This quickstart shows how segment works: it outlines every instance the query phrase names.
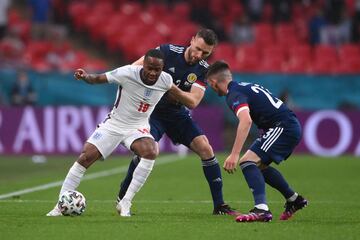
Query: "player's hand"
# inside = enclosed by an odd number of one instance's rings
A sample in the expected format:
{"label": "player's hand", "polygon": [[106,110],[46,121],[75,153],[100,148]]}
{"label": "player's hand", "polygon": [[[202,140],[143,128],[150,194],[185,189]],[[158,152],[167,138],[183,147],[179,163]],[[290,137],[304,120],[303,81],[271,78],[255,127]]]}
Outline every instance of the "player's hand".
{"label": "player's hand", "polygon": [[183,91],[174,84],[173,84],[170,90],[166,92],[165,96],[168,102],[172,103],[173,104],[177,104],[175,105],[179,104],[178,97],[179,96],[181,95]]}
{"label": "player's hand", "polygon": [[166,98],[170,103],[175,104],[179,104],[179,101],[178,101],[176,96],[170,91],[168,91],[166,95]]}
{"label": "player's hand", "polygon": [[84,80],[86,78],[87,74],[85,70],[81,69],[76,69],[74,75],[74,77],[78,80]]}
{"label": "player's hand", "polygon": [[235,172],[239,161],[239,156],[232,154],[230,154],[225,161],[223,166],[224,170],[231,174]]}

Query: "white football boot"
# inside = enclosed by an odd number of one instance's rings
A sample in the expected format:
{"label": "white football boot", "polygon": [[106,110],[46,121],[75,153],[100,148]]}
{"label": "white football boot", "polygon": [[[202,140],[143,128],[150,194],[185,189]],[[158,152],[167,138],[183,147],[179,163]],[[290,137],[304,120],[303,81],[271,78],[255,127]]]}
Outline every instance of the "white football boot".
{"label": "white football boot", "polygon": [[123,199],[117,203],[116,208],[117,211],[120,216],[125,217],[131,217],[131,214],[130,209],[132,204],[131,203],[131,202],[126,199]]}
{"label": "white football boot", "polygon": [[51,210],[51,211],[46,214],[46,216],[56,217],[58,216],[62,216],[62,214],[60,210],[57,205]]}

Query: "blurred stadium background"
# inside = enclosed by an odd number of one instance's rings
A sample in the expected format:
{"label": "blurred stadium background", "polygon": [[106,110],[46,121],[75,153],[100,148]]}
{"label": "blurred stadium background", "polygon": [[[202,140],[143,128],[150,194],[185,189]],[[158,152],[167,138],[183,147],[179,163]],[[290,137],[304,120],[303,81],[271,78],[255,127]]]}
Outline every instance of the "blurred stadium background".
{"label": "blurred stadium background", "polygon": [[[131,62],[142,56],[147,49],[169,42],[186,45],[199,27],[209,27],[217,32],[220,42],[209,62],[222,58],[231,65],[236,80],[257,82],[267,87],[281,98],[300,116],[304,129],[304,138],[297,151],[326,156],[334,156],[344,154],[360,155],[360,130],[358,124],[360,117],[360,0],[354,0],[304,0],[286,1],[247,0],[139,1],[111,0],[79,0],[73,1],[51,0],[5,0],[0,3],[2,18],[0,46],[0,98],[1,105],[0,118],[0,153],[5,154],[72,154],[80,151],[83,141],[113,104],[116,86],[91,86],[75,81],[72,76],[74,69],[82,67],[91,72],[102,72]],[[219,98],[209,88],[200,108],[194,110],[194,116],[202,126],[217,151],[228,150],[232,143],[235,120]],[[173,147],[164,141],[162,151],[174,151]],[[210,116],[220,116],[210,123],[206,119]],[[255,131],[251,134],[256,137]]]}

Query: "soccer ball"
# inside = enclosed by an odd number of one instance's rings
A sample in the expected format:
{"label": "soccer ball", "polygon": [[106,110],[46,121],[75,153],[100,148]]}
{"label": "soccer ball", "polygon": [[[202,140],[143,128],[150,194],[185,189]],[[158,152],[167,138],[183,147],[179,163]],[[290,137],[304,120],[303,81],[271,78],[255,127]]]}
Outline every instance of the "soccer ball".
{"label": "soccer ball", "polygon": [[76,216],[80,215],[85,211],[86,205],[86,200],[82,193],[81,193],[77,191],[65,191],[60,197],[58,203],[58,207],[63,215],[66,216]]}

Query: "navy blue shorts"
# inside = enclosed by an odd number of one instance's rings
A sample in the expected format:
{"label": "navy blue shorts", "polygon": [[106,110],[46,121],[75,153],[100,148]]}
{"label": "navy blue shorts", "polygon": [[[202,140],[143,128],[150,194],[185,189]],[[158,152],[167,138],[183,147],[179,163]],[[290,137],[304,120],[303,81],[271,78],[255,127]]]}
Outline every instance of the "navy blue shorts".
{"label": "navy blue shorts", "polygon": [[253,144],[250,146],[250,150],[256,153],[261,159],[261,163],[268,165],[274,162],[278,164],[282,161],[287,159],[292,153],[295,147],[297,146],[301,139],[301,126],[297,118],[293,117],[286,121],[279,124],[278,125],[268,129],[263,136],[255,140]]}
{"label": "navy blue shorts", "polygon": [[153,113],[150,118],[150,133],[154,138],[157,143],[162,137],[164,133],[169,137],[174,144],[182,144],[190,148],[190,144],[194,138],[204,134],[200,128],[197,124],[191,117],[190,113],[187,111],[183,111],[181,112],[171,113],[165,114],[161,114]]}

